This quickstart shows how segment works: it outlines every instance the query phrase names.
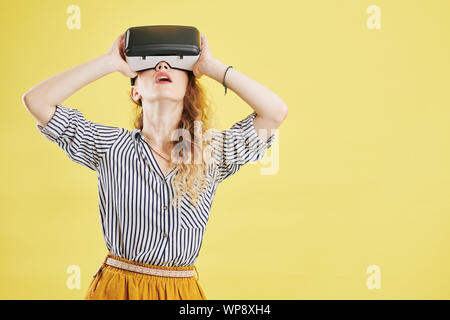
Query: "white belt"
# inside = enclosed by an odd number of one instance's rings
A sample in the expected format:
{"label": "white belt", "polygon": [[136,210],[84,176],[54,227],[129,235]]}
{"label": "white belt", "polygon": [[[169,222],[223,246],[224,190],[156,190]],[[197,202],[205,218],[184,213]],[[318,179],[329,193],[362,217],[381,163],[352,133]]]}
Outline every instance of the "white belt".
{"label": "white belt", "polygon": [[148,267],[133,264],[122,261],[109,257],[105,260],[105,264],[122,269],[135,272],[152,275],[158,276],[171,277],[191,277],[195,276],[195,269],[191,270],[175,270],[159,269]]}

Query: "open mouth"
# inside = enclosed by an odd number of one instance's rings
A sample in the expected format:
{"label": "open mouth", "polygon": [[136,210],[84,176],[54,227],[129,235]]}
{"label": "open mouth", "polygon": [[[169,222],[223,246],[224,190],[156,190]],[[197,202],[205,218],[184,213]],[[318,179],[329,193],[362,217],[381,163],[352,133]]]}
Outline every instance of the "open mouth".
{"label": "open mouth", "polygon": [[164,80],[159,80],[155,83],[171,83],[171,81],[167,80],[162,79]]}
{"label": "open mouth", "polygon": [[156,75],[156,83],[170,83],[172,82],[170,77],[167,73],[163,72],[161,72]]}
{"label": "open mouth", "polygon": [[158,81],[155,82],[160,83],[171,83],[172,81],[170,79],[163,77],[160,78],[156,80]]}

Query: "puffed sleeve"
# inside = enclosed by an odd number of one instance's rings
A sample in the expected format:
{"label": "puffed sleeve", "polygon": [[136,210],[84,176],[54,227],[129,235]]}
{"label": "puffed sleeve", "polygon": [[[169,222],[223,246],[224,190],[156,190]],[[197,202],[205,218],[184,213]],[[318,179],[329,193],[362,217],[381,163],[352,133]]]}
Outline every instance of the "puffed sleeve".
{"label": "puffed sleeve", "polygon": [[217,173],[216,181],[219,183],[239,170],[245,163],[252,162],[259,160],[264,157],[266,151],[273,143],[275,139],[275,133],[272,133],[269,138],[265,141],[258,135],[255,129],[253,121],[256,116],[256,112],[252,113],[236,123],[230,128],[222,131],[217,130],[213,130],[211,145],[212,146]]}
{"label": "puffed sleeve", "polygon": [[70,159],[92,170],[96,171],[102,158],[106,152],[118,138],[122,128],[103,125],[86,120],[82,113],[78,110],[65,107],[57,104],[55,112],[51,119],[45,127],[37,124],[37,129],[49,140],[56,143],[59,147],[63,149]]}

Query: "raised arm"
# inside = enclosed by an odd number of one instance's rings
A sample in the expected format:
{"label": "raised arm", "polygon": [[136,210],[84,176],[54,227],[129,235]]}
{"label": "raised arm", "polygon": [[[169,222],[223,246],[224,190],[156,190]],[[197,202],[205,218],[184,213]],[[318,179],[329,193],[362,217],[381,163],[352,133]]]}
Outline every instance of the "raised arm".
{"label": "raised arm", "polygon": [[[261,84],[231,67],[226,74],[225,83],[228,88],[232,90],[250,106],[254,111],[228,129],[219,131],[213,130],[212,148],[218,169],[216,182],[221,182],[238,171],[244,164],[261,159],[267,150],[275,142],[275,134],[274,130],[278,128],[287,116],[288,110],[287,105],[279,96]],[[213,79],[222,83],[227,66],[212,56],[205,34],[201,33],[201,55],[193,70],[196,77],[200,77],[204,74]]]}
{"label": "raised arm", "polygon": [[124,58],[123,52],[124,40],[124,34],[121,34],[113,43],[108,52],[96,58],[51,77],[37,84],[27,91],[22,97],[22,101],[26,108],[42,127],[45,127],[55,113],[56,105],[61,103],[81,88],[90,83],[112,72],[118,71],[128,77],[135,77],[136,73],[130,69]]}
{"label": "raised arm", "polygon": [[125,60],[123,53],[124,37],[122,33],[115,41],[107,53],[87,62],[52,77],[34,86],[23,95],[22,100],[27,109],[37,121],[37,129],[49,140],[55,143],[64,150],[70,159],[92,170],[98,170],[101,166],[102,161],[123,130],[119,127],[108,126],[87,120],[79,110],[62,106],[61,102],[85,85],[105,75],[118,70],[127,77],[133,77],[137,74],[131,70]]}

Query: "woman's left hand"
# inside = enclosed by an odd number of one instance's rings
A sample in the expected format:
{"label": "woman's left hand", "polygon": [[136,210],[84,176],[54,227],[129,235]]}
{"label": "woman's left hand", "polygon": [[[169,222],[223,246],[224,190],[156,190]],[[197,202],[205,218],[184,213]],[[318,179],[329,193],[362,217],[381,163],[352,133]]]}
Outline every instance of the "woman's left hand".
{"label": "woman's left hand", "polygon": [[201,53],[199,58],[193,67],[193,72],[196,77],[199,78],[208,71],[208,67],[213,58],[209,48],[208,42],[205,35],[202,33],[200,33],[201,39]]}

